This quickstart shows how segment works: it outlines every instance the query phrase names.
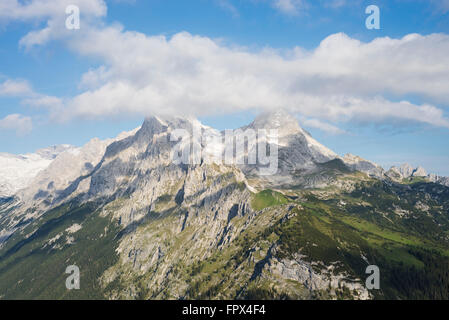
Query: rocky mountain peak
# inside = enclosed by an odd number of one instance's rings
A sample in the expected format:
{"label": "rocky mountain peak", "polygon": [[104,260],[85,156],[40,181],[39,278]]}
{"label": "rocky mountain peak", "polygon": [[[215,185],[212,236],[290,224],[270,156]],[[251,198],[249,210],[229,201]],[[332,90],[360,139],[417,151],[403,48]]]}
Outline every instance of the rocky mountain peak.
{"label": "rocky mountain peak", "polygon": [[419,166],[413,171],[412,175],[416,177],[423,177],[427,176],[427,172],[423,167]]}
{"label": "rocky mountain peak", "polygon": [[256,129],[266,129],[268,130],[273,129],[277,129],[279,136],[286,136],[304,132],[298,123],[297,119],[292,115],[282,110],[271,112],[265,112],[259,115],[250,125],[251,128]]}
{"label": "rocky mountain peak", "polygon": [[193,127],[197,127],[201,128],[206,127],[201,124],[201,122],[193,117],[166,116],[150,116],[145,119],[139,133],[141,135],[153,136],[155,134],[159,134],[165,132],[169,130],[178,129],[185,129],[191,131]]}
{"label": "rocky mountain peak", "polygon": [[371,161],[365,159],[359,156],[348,153],[341,158],[346,165],[352,169],[355,170],[363,172],[371,176],[380,177],[384,174],[384,171],[382,167],[375,163]]}
{"label": "rocky mountain peak", "polygon": [[163,132],[166,131],[166,130],[168,126],[166,122],[158,117],[154,116],[146,117],[140,129],[137,133],[137,136],[144,136],[151,137],[155,134],[158,134]]}
{"label": "rocky mountain peak", "polygon": [[403,177],[410,177],[413,173],[414,169],[410,164],[406,163],[404,163],[398,167],[398,171],[400,172]]}
{"label": "rocky mountain peak", "polygon": [[417,177],[425,177],[428,175],[426,171],[423,167],[419,166],[415,168],[410,165],[411,164],[405,163],[403,164],[402,164],[398,167],[395,166],[391,167],[390,171],[399,173],[402,178]]}

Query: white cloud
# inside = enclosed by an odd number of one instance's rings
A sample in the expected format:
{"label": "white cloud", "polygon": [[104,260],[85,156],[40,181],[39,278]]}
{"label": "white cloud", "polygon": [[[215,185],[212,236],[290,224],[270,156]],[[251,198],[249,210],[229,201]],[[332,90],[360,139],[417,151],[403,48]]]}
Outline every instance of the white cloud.
{"label": "white cloud", "polygon": [[81,28],[90,24],[95,24],[95,20],[106,15],[107,8],[104,0],[32,0],[28,1],[10,0],[0,0],[0,23],[7,23],[15,20],[36,23],[46,22],[46,26],[40,29],[34,30],[25,35],[20,42],[22,46],[29,48],[35,45],[41,45],[51,40],[58,39],[69,36],[77,31],[65,29],[65,21],[67,17],[65,10],[68,5],[75,5],[79,7],[82,18],[82,24]]}
{"label": "white cloud", "polygon": [[35,107],[45,108],[50,110],[54,113],[60,111],[64,104],[62,99],[57,97],[37,94],[36,94],[31,98],[23,99],[22,102],[23,104]]}
{"label": "white cloud", "polygon": [[449,0],[431,0],[431,1],[438,9],[442,11],[443,15],[444,14],[449,12]]}
{"label": "white cloud", "polygon": [[24,80],[13,80],[10,79],[6,80],[2,83],[0,83],[0,96],[19,96],[28,95],[32,93],[32,90],[28,82]]}
{"label": "white cloud", "polygon": [[333,125],[322,121],[318,119],[312,119],[314,118],[310,119],[303,119],[301,122],[304,126],[319,129],[333,135],[337,135],[346,133],[345,131]]}
{"label": "white cloud", "polygon": [[[381,38],[365,43],[341,33],[326,37],[315,50],[307,51],[299,47],[286,51],[267,48],[256,52],[224,45],[220,41],[183,32],[168,38],[161,36],[149,36],[139,32],[125,31],[120,25],[107,26],[91,25],[80,32],[65,33],[61,39],[73,50],[81,55],[98,58],[104,64],[85,73],[80,82],[81,94],[63,99],[35,93],[23,102],[31,105],[49,108],[52,117],[63,120],[78,117],[92,118],[130,113],[144,115],[157,113],[207,115],[235,112],[252,109],[269,110],[283,108],[302,115],[313,125],[329,132],[340,133],[334,123],[350,121],[364,121],[374,123],[421,123],[449,128],[449,121],[443,110],[435,105],[449,104],[449,36],[445,34],[420,35],[412,34],[399,39]],[[27,35],[22,41],[26,46],[42,43],[58,36],[52,23],[59,23],[60,10],[50,9],[49,1],[33,0],[26,5],[10,0],[9,4],[20,8],[21,13],[9,13],[10,18],[27,19],[48,17],[48,27]],[[277,1],[279,9],[296,12],[304,5],[303,1]],[[103,1],[96,0],[90,10],[92,17],[103,16],[106,11]],[[400,100],[409,95],[421,96],[427,103],[419,105]],[[42,8],[32,15],[27,6],[38,6]],[[336,6],[346,3],[333,1]],[[60,0],[59,5],[68,3]]]}
{"label": "white cloud", "polygon": [[361,0],[353,0],[349,1],[345,0],[269,0],[272,6],[273,7],[280,12],[287,15],[295,16],[313,6],[330,9],[336,9],[350,5],[358,5]]}
{"label": "white cloud", "polygon": [[62,15],[65,20],[65,10],[68,5],[77,5],[87,15],[104,16],[106,13],[106,4],[101,0],[31,0],[27,1],[9,0],[2,0],[0,4],[0,19],[8,21],[13,20],[21,20],[26,21],[30,20],[49,19]]}
{"label": "white cloud", "polygon": [[303,8],[305,4],[305,0],[273,0],[273,6],[278,10],[283,13],[290,15],[297,15]]}
{"label": "white cloud", "polygon": [[23,104],[35,107],[39,107],[52,110],[52,112],[56,112],[56,109],[61,109],[63,106],[63,100],[57,97],[45,95],[37,92],[31,86],[28,81],[21,80],[8,79],[1,83],[0,84],[0,97],[12,97],[19,98]]}
{"label": "white cloud", "polygon": [[[379,38],[366,44],[342,34],[330,35],[315,50],[308,52],[298,47],[284,54],[273,49],[251,52],[241,48],[231,48],[209,38],[180,33],[169,39],[162,36],[148,36],[141,33],[125,31],[117,26],[93,30],[82,39],[72,40],[70,44],[79,54],[100,58],[105,64],[84,74],[82,81],[84,92],[65,102],[65,111],[57,117],[70,118],[75,116],[90,117],[128,113],[148,114],[155,113],[207,115],[236,112],[251,109],[270,109],[285,108],[306,117],[334,123],[349,121],[423,123],[436,126],[449,127],[449,121],[442,110],[431,104],[416,105],[401,101],[403,95],[420,95],[431,101],[449,103],[449,36],[442,34],[424,36],[413,34],[400,39]],[[385,95],[398,97],[397,102],[386,100]]]}
{"label": "white cloud", "polygon": [[[346,6],[348,3],[348,1],[346,0],[325,0],[324,2],[324,6],[332,8],[338,8]],[[352,0],[353,2],[355,1],[353,0]]]}
{"label": "white cloud", "polygon": [[24,135],[32,131],[32,121],[30,117],[25,116],[18,114],[11,114],[0,120],[0,129],[5,130],[15,130],[17,135]]}
{"label": "white cloud", "polygon": [[233,15],[231,16],[237,17],[239,16],[239,12],[236,7],[232,4],[230,0],[216,0],[218,5],[223,9],[227,11]]}

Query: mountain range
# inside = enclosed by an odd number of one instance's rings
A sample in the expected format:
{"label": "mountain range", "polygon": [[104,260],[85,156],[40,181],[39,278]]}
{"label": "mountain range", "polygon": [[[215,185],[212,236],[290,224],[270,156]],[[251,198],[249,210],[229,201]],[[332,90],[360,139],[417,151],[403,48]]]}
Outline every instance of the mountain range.
{"label": "mountain range", "polygon": [[[276,140],[264,136],[264,142],[271,155],[276,150],[277,171],[266,176],[260,173],[266,164],[237,161],[225,163],[216,160],[230,143],[207,143],[200,139],[189,139],[188,150],[202,150],[197,162],[175,163],[173,150],[180,146],[186,151],[186,139],[172,141],[171,135],[180,130],[222,139],[225,133],[206,126],[192,118],[148,116],[140,127],[105,141],[94,139],[81,148],[65,145],[41,150],[32,155],[18,156],[0,153],[0,298],[51,299],[354,299],[449,299],[449,178],[428,174],[422,167],[414,168],[406,164],[386,170],[372,162],[350,154],[341,157],[315,140],[290,114],[279,111],[262,114],[239,132],[276,130]],[[81,290],[67,290],[65,286],[67,265],[77,265],[81,272]],[[369,291],[365,286],[367,265],[378,265],[381,273],[381,289]],[[248,135],[244,151],[235,150],[234,159],[245,159],[253,151],[262,151]]]}

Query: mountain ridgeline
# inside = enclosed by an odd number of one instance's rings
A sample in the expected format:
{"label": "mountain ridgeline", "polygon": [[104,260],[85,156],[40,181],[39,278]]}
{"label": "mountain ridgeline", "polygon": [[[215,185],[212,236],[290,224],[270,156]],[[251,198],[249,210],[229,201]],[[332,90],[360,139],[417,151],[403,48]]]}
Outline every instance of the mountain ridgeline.
{"label": "mountain ridgeline", "polygon": [[[22,181],[20,188],[9,188],[0,199],[0,299],[449,299],[449,183],[447,178],[427,174],[424,169],[403,166],[386,171],[376,164],[353,155],[339,156],[316,141],[288,114],[278,112],[261,115],[241,130],[277,129],[276,145],[266,140],[270,151],[277,149],[278,170],[273,175],[260,175],[260,164],[218,162],[210,155],[224,152],[221,145],[205,145],[204,141],[190,140],[203,151],[197,163],[178,163],[173,160],[173,151],[180,142],[169,138],[178,129],[220,137],[224,134],[191,118],[148,117],[141,127],[106,141],[94,139],[81,148],[69,148],[59,153],[45,166]],[[368,265],[377,265],[380,271],[380,289],[368,289],[365,284]],[[80,289],[66,289],[66,267],[76,265],[80,271]],[[235,157],[246,157],[251,144],[248,139],[246,153]]]}

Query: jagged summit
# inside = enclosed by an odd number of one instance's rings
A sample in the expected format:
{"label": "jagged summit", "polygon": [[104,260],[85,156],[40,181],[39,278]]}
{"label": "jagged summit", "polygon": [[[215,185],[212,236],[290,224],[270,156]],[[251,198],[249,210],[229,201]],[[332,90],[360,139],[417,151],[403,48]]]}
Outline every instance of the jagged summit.
{"label": "jagged summit", "polygon": [[399,172],[400,172],[403,177],[408,177],[412,176],[413,173],[415,169],[409,164],[408,163],[404,163],[397,168]]}
{"label": "jagged summit", "polygon": [[55,158],[60,154],[66,151],[75,150],[76,148],[75,146],[68,144],[63,144],[59,145],[56,145],[45,148],[40,149],[35,152],[43,158],[48,159],[50,160]]}
{"label": "jagged summit", "polygon": [[[224,133],[204,125],[194,117],[164,116],[147,116],[141,127],[104,141],[94,140],[82,148],[75,148],[69,145],[55,146],[39,150],[35,154],[17,156],[0,153],[0,163],[4,163],[0,169],[0,196],[8,196],[17,194],[18,190],[26,188],[27,199],[32,199],[37,194],[44,195],[64,189],[79,177],[90,173],[103,160],[103,166],[117,158],[117,162],[134,162],[150,150],[154,159],[150,167],[161,161],[161,165],[169,161],[174,142],[167,139],[175,129],[184,129],[191,133],[194,128],[205,134],[220,138]],[[295,184],[305,176],[312,173],[319,177],[323,176],[320,171],[321,165],[335,159],[341,159],[349,169],[360,171],[382,179],[388,177],[396,181],[411,177],[425,177],[430,181],[448,185],[447,178],[428,175],[422,167],[414,168],[407,163],[397,167],[393,167],[387,172],[380,166],[368,160],[349,154],[341,157],[314,139],[306,130],[302,129],[296,118],[283,110],[272,112],[265,112],[256,117],[252,123],[239,129],[243,131],[249,128],[254,129],[278,129],[277,145],[279,152],[278,172],[270,177],[266,177],[267,180],[272,180],[273,184]],[[194,143],[202,149],[202,158],[215,162],[215,156],[222,157],[224,153],[224,144],[214,141],[206,143],[196,136]],[[244,161],[240,168],[244,174],[257,175],[256,171],[264,166],[248,164]],[[144,171],[142,162],[136,162],[136,170]],[[237,159],[248,157],[245,150],[243,154],[236,154]],[[113,171],[107,178],[113,180],[117,172]],[[117,169],[118,165],[110,165],[110,169]],[[316,182],[307,181],[303,184],[312,184]],[[83,187],[88,188],[88,180]],[[186,139],[185,144],[192,140]],[[119,173],[124,176],[129,174]]]}
{"label": "jagged summit", "polygon": [[134,140],[143,142],[144,144],[156,134],[159,134],[167,130],[168,124],[164,121],[157,117],[153,116],[145,118],[145,119],[141,127],[137,132]]}
{"label": "jagged summit", "polygon": [[147,116],[144,121],[140,130],[142,132],[139,134],[147,134],[151,135],[161,133],[167,131],[167,129],[186,129],[190,131],[193,127],[202,128],[209,128],[201,123],[199,120],[194,117],[190,116],[186,117],[176,116]]}
{"label": "jagged summit", "polygon": [[418,177],[423,177],[427,176],[427,172],[423,167],[419,166],[414,170],[413,175],[413,176]]}
{"label": "jagged summit", "polygon": [[405,163],[397,167],[398,166],[392,166],[388,172],[390,176],[398,176],[401,178],[420,177],[424,177],[428,176],[427,172],[426,171],[423,167],[419,166],[415,168],[410,165],[411,164]]}
{"label": "jagged summit", "polygon": [[282,110],[272,112],[266,112],[262,113],[258,116],[255,119],[249,126],[254,129],[268,129],[266,130],[274,129],[278,130],[278,134],[282,137],[299,133],[304,133],[297,120],[294,116]]}
{"label": "jagged summit", "polygon": [[298,151],[304,154],[301,158],[317,162],[323,162],[328,161],[337,157],[337,154],[317,141],[305,130],[300,126],[296,117],[282,109],[271,112],[265,112],[256,117],[256,119],[247,127],[255,129],[274,129],[278,130],[279,145],[282,147],[290,147],[298,149]]}

